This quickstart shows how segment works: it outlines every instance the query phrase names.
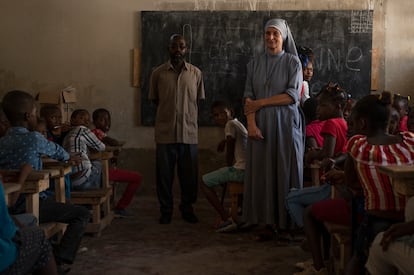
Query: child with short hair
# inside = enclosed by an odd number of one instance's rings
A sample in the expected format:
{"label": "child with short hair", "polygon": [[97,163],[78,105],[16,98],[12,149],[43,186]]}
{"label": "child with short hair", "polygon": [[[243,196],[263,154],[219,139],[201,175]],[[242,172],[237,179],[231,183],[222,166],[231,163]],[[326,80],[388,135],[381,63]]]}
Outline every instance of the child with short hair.
{"label": "child with short hair", "polygon": [[[127,182],[128,184],[121,198],[116,205],[114,211],[115,215],[122,217],[130,216],[126,209],[130,204],[133,198],[136,191],[141,184],[142,180],[142,175],[138,172],[119,169],[115,167],[111,167],[109,170],[109,180],[119,182]],[[119,146],[121,143],[117,140],[113,138],[108,136],[107,133],[110,129],[111,125],[111,117],[109,111],[103,108],[101,108],[94,111],[92,115],[93,119],[93,123],[96,127],[92,131],[103,143],[112,146]]]}
{"label": "child with short hair", "polygon": [[304,102],[308,99],[310,98],[309,83],[313,76],[313,69],[314,55],[312,49],[308,47],[298,46],[297,49],[298,55],[302,65],[303,78],[303,82],[301,91],[300,96],[300,105],[303,106]]}
{"label": "child with short hair", "polygon": [[403,96],[399,94],[394,94],[393,101],[393,107],[399,112],[400,116],[400,124],[399,129],[401,132],[406,131],[408,131],[407,124],[408,115],[409,107],[409,103],[410,97],[408,96]]}
{"label": "child with short hair", "polygon": [[[70,160],[69,154],[60,146],[47,140],[39,133],[34,131],[37,121],[36,108],[34,98],[29,94],[25,92],[16,90],[7,93],[3,98],[2,106],[3,110],[11,125],[6,134],[0,140],[0,169],[20,169],[23,163],[28,163],[36,170],[42,170],[42,156],[46,155],[54,159],[62,161],[66,161]],[[55,258],[58,265],[67,264],[72,264],[76,255],[85,229],[90,219],[90,213],[86,208],[54,201],[54,196],[48,192],[41,192],[39,195],[39,223],[56,222],[67,223],[68,226],[59,244],[55,250]],[[25,201],[24,196],[21,196],[17,203],[12,208],[13,214],[18,214],[25,211]]]}
{"label": "child with short hair", "polygon": [[221,218],[222,222],[217,228],[216,232],[228,232],[237,229],[237,224],[225,209],[219,200],[213,188],[230,181],[240,182],[244,182],[244,173],[246,157],[247,131],[243,124],[233,117],[234,113],[232,109],[227,103],[220,101],[213,102],[212,109],[213,117],[216,124],[224,128],[225,139],[221,141],[218,147],[218,151],[223,152],[226,147],[226,154],[227,166],[204,175],[203,174],[201,187],[207,199],[219,214]]}
{"label": "child with short hair", "polygon": [[52,105],[48,104],[50,105],[45,105],[41,107],[40,112],[40,117],[46,121],[47,135],[47,139],[56,143],[62,145],[65,136],[71,128],[67,123],[62,123],[62,116],[61,109],[56,105]]}
{"label": "child with short hair", "polygon": [[101,152],[105,150],[105,146],[88,127],[90,123],[90,117],[89,112],[85,109],[76,109],[71,116],[71,122],[72,128],[66,136],[63,142],[63,147],[68,151],[71,156],[81,156],[81,163],[73,167],[73,174],[71,175],[72,187],[75,190],[80,190],[97,189],[101,188],[102,170],[102,165],[100,161],[91,161],[89,158],[89,151],[93,150]]}

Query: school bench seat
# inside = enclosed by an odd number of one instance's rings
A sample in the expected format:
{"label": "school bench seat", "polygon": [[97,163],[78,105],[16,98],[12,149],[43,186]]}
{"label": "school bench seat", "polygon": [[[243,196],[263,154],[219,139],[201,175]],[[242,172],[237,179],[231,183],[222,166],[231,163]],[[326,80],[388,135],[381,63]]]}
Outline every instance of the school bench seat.
{"label": "school bench seat", "polygon": [[242,201],[244,189],[244,185],[243,182],[228,182],[223,186],[222,203],[224,202],[224,197],[227,190],[228,189],[230,197],[231,205],[230,210],[230,214],[234,221],[238,221],[238,215],[239,205],[242,205]]}
{"label": "school bench seat", "polygon": [[[323,222],[325,227],[331,236],[331,253],[332,265],[336,274],[344,274],[345,270],[347,264],[351,258],[352,254],[352,230],[351,226],[341,225],[327,222]],[[338,189],[333,185],[331,193],[331,198],[339,198]],[[336,246],[340,247],[339,248],[339,257],[337,258],[335,254]]]}
{"label": "school bench seat", "polygon": [[112,188],[104,188],[100,189],[93,190],[75,191],[71,191],[71,201],[73,204],[86,205],[90,205],[92,208],[92,220],[87,226],[85,233],[91,233],[97,236],[100,236],[103,229],[109,225],[110,225],[114,217],[110,204],[110,200],[112,192]]}
{"label": "school bench seat", "polygon": [[113,156],[112,152],[105,151],[103,152],[98,152],[94,153],[89,156],[91,160],[102,160],[102,188],[93,190],[71,191],[71,200],[72,204],[87,205],[92,208],[92,219],[85,231],[87,233],[91,233],[96,236],[100,236],[103,229],[110,225],[114,217],[111,207],[111,202],[112,188],[109,182],[109,161]]}

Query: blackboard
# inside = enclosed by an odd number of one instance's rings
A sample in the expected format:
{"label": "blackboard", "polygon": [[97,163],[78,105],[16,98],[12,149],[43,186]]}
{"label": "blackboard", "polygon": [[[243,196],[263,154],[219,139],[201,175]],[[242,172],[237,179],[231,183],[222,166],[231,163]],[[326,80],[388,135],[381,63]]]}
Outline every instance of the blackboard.
{"label": "blackboard", "polygon": [[244,89],[247,63],[256,55],[263,53],[264,49],[263,36],[263,26],[268,19],[275,18],[281,18],[286,19],[291,29],[297,45],[306,46],[312,48],[315,55],[314,70],[314,76],[310,84],[312,94],[318,93],[321,87],[329,81],[336,82],[351,93],[352,97],[359,98],[370,93],[371,73],[372,25],[372,10],[345,10],[339,11],[328,10],[324,11],[145,11],[141,12],[142,53],[141,62],[142,104],[141,112],[142,124],[146,126],[154,125],[155,113],[155,107],[148,99],[149,81],[151,72],[154,68],[168,60],[168,53],[167,49],[169,38],[173,33],[183,34],[186,40],[189,51],[187,55],[187,61],[199,67],[203,72],[206,94],[206,100],[200,105],[199,120],[200,125],[212,125],[210,110],[211,103],[216,100],[228,100],[234,105],[237,116],[243,120],[241,103]]}

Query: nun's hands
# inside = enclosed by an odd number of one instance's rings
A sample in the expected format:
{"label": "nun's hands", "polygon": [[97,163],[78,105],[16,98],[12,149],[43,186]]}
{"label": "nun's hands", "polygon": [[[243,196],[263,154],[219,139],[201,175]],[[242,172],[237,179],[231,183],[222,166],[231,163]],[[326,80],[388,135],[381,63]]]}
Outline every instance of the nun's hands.
{"label": "nun's hands", "polygon": [[249,98],[247,98],[245,99],[244,110],[244,114],[247,115],[251,113],[254,113],[262,107],[261,105],[261,101],[259,100],[253,100]]}
{"label": "nun's hands", "polygon": [[248,137],[255,140],[260,140],[264,139],[264,138],[260,129],[255,125],[250,125],[252,126],[248,126]]}

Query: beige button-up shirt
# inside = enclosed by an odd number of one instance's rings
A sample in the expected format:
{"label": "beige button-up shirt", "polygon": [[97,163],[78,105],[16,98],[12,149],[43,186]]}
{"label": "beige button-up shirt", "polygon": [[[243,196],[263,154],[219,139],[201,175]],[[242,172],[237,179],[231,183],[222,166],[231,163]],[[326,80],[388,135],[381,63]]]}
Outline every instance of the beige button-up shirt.
{"label": "beige button-up shirt", "polygon": [[155,125],[155,142],[163,144],[175,143],[198,144],[198,100],[205,98],[204,84],[201,71],[195,66],[186,62],[181,72],[176,72],[169,60],[155,69],[151,75],[149,97],[150,100],[158,101],[157,111]]}

